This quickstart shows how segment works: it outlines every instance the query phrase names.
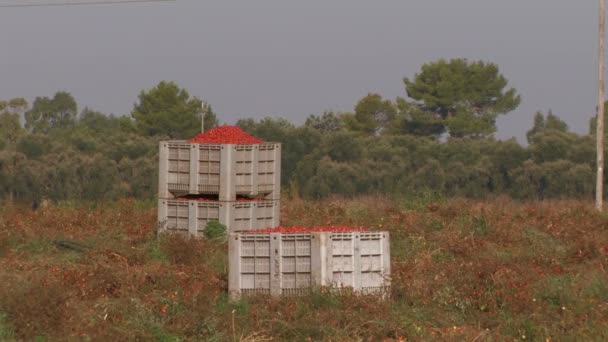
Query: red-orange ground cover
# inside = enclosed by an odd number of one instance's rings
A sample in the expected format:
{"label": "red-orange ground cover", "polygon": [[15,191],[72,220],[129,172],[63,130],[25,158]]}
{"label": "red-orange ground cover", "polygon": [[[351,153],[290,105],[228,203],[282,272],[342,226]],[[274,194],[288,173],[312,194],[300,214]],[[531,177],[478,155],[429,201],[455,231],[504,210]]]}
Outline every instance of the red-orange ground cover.
{"label": "red-orange ground cover", "polygon": [[185,240],[179,237],[156,238],[156,211],[128,201],[96,207],[50,207],[36,211],[5,205],[0,210],[0,340],[31,340],[39,336],[51,340],[174,340],[285,340],[362,340],[383,341],[413,340],[484,341],[507,340],[608,340],[608,217],[594,212],[592,203],[572,201],[521,203],[498,199],[485,203],[462,200],[434,202],[398,202],[375,197],[350,200],[336,199],[316,202],[293,199],[282,204],[283,226],[362,226],[391,232],[392,284],[390,296],[383,300],[346,294],[336,295],[319,288],[304,297],[277,299],[259,297],[230,302],[227,297],[227,266],[226,245],[221,242]]}

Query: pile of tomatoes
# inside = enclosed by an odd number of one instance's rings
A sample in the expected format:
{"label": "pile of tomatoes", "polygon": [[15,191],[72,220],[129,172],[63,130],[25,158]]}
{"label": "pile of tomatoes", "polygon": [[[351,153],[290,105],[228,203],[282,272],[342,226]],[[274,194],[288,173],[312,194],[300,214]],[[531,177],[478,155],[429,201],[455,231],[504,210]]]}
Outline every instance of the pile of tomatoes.
{"label": "pile of tomatoes", "polygon": [[[198,195],[194,196],[187,196],[177,197],[176,199],[178,200],[189,201],[189,200],[205,202],[219,202],[219,200],[218,196],[206,195]],[[234,202],[253,202],[266,201],[266,199],[264,198],[253,198],[242,196],[237,196]]]}
{"label": "pile of tomatoes", "polygon": [[240,127],[224,125],[212,129],[200,134],[188,141],[192,143],[213,144],[259,144],[265,142],[262,140],[254,137],[245,132]]}
{"label": "pile of tomatoes", "polygon": [[185,197],[177,197],[176,199],[178,200],[189,201],[189,200],[205,202],[217,202],[218,200],[217,196],[201,196],[189,197],[183,196]]}
{"label": "pile of tomatoes", "polygon": [[289,234],[300,233],[330,232],[332,233],[347,232],[357,232],[368,231],[361,227],[339,226],[328,226],[306,227],[298,226],[288,227],[284,227],[280,226],[275,228],[268,228],[257,230],[251,230],[246,233],[285,233]]}

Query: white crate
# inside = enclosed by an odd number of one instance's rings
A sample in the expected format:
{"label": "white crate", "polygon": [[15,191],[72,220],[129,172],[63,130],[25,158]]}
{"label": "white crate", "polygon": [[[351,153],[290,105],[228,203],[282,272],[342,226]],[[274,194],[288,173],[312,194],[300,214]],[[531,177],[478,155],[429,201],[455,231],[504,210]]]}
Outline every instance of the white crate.
{"label": "white crate", "polygon": [[159,198],[171,198],[187,194],[208,194],[219,195],[219,201],[234,201],[237,195],[257,196],[264,195],[266,199],[279,199],[280,194],[281,160],[281,145],[277,143],[267,143],[248,145],[222,144],[205,144],[189,143],[185,141],[164,141],[159,143]]}
{"label": "white crate", "polygon": [[159,233],[185,233],[195,237],[202,237],[207,224],[211,221],[218,221],[226,226],[229,232],[239,232],[278,226],[280,218],[280,200],[270,200],[239,202],[230,202],[160,199],[158,205]]}
{"label": "white crate", "polygon": [[323,233],[289,234],[279,233],[257,233],[231,234],[229,240],[229,291],[232,298],[237,297],[243,294],[267,294],[272,296],[299,294],[314,286],[341,288],[351,288],[358,293],[384,293],[390,284],[390,249],[388,232],[365,232],[333,233],[325,232]]}

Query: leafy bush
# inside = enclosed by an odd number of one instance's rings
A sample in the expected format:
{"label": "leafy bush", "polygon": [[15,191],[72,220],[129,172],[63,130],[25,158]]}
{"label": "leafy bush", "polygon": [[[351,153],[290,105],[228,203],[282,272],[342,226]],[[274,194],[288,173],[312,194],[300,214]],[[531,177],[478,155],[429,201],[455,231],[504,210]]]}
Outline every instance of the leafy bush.
{"label": "leafy bush", "polygon": [[45,154],[49,152],[51,147],[51,143],[50,139],[46,136],[38,135],[31,135],[22,138],[17,145],[17,151],[18,151],[24,154],[30,159],[37,159],[41,157]]}
{"label": "leafy bush", "polygon": [[204,233],[206,238],[210,240],[225,240],[227,236],[227,230],[226,226],[222,224],[217,221],[212,221],[207,224],[207,225]]}

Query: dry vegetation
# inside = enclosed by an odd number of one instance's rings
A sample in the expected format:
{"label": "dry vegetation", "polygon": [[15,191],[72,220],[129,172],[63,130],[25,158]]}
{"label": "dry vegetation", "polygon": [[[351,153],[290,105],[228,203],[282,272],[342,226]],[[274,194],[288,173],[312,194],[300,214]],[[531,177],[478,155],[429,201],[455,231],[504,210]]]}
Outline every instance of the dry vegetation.
{"label": "dry vegetation", "polygon": [[608,217],[593,212],[591,203],[571,201],[532,203],[520,203],[499,199],[484,203],[461,200],[400,202],[379,198],[361,198],[356,200],[286,201],[283,210],[284,224],[353,224],[391,231],[393,283],[390,299],[384,300],[346,295],[338,296],[316,291],[302,298],[251,298],[231,303],[227,298],[227,267],[226,246],[221,243],[204,241],[186,241],[177,237],[157,239],[155,235],[155,209],[127,201],[101,207],[52,206],[35,212],[9,205],[0,208],[0,340],[162,340],[260,341],[270,339],[279,340],[387,341],[410,340],[496,341],[509,340],[608,340]]}

